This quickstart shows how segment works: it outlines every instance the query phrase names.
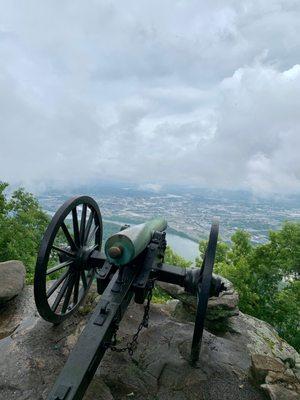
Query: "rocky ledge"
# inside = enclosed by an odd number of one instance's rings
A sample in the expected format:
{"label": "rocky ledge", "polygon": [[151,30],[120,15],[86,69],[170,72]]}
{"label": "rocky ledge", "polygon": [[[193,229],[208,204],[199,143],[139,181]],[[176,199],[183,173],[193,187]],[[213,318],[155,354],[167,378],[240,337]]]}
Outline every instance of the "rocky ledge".
{"label": "rocky ledge", "polygon": [[[280,339],[272,327],[261,321],[238,312],[236,305],[238,298],[231,287],[227,293],[223,293],[221,297],[212,299],[209,306],[210,324],[222,320],[222,329],[211,329],[204,332],[201,360],[197,368],[192,368],[189,363],[189,354],[193,329],[192,317],[193,306],[188,310],[183,306],[188,302],[192,305],[192,299],[177,298],[183,293],[172,294],[176,299],[162,305],[152,304],[149,328],[141,332],[138,348],[132,358],[126,353],[107,352],[85,396],[85,400],[121,400],[125,399],[178,400],[254,400],[267,399],[280,400],[299,399],[299,355],[292,347]],[[55,327],[40,319],[35,310],[32,287],[27,286],[19,296],[5,305],[0,316],[0,383],[0,399],[21,400],[44,400],[83,328],[93,307],[99,297],[92,289],[86,304],[77,315],[71,317],[61,325]],[[135,332],[143,313],[143,307],[132,302],[121,324],[119,334],[119,345],[125,344]],[[165,288],[169,293],[174,289]],[[224,326],[231,327],[225,331]]]}

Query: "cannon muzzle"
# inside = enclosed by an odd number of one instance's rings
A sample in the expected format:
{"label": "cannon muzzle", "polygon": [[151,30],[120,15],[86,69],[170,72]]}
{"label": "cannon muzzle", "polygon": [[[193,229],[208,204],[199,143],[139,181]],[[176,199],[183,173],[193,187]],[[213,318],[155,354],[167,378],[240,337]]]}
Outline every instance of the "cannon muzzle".
{"label": "cannon muzzle", "polygon": [[167,228],[167,224],[166,220],[160,218],[158,219],[154,219],[144,223],[127,228],[109,237],[105,245],[105,253],[108,261],[116,265],[121,266],[129,263],[145,249],[150,242],[155,231],[163,231]]}

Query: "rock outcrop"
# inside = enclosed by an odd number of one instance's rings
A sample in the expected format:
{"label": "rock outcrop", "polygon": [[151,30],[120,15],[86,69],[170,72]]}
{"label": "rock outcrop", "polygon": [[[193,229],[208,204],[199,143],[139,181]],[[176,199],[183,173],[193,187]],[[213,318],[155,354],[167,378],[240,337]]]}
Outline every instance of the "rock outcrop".
{"label": "rock outcrop", "polygon": [[[280,376],[295,376],[295,368],[299,355],[294,349],[279,338],[274,329],[264,322],[235,311],[229,316],[230,330],[217,334],[205,330],[201,358],[198,368],[192,368],[189,363],[189,354],[194,324],[183,319],[179,320],[173,316],[179,302],[172,300],[165,305],[153,304],[151,308],[149,328],[142,331],[137,351],[131,359],[127,353],[107,352],[84,398],[86,400],[119,400],[123,399],[170,400],[227,400],[298,399],[297,388],[282,384]],[[55,327],[40,319],[35,310],[32,287],[28,285],[17,298],[11,301],[16,318],[14,330],[0,341],[0,399],[21,400],[44,400],[89,317],[88,311],[97,296],[91,290],[89,299],[90,307],[83,308],[81,313],[72,316],[61,325]],[[143,313],[143,306],[132,303],[126,313],[118,331],[119,345],[125,344],[135,332]],[[0,318],[0,329],[10,321],[12,317],[7,310]],[[284,397],[287,394],[295,397]]]}
{"label": "rock outcrop", "polygon": [[24,266],[22,262],[14,260],[3,262],[0,263],[0,306],[13,298],[19,294],[22,290],[24,286],[25,280],[26,271]]}
{"label": "rock outcrop", "polygon": [[[221,276],[226,290],[220,293],[219,297],[213,297],[209,299],[206,317],[206,326],[211,332],[216,333],[226,332],[226,331],[230,330],[230,317],[237,315],[239,314],[238,305],[238,294],[234,289],[232,283]],[[178,300],[174,311],[173,316],[182,321],[189,321],[193,322],[195,318],[195,313],[197,306],[197,301],[196,297],[185,292],[183,288],[173,284],[162,282],[156,283],[168,294],[175,299]]]}
{"label": "rock outcrop", "polygon": [[[217,297],[213,297],[209,299],[205,325],[209,332],[227,337],[226,332],[232,334],[236,333],[248,337],[249,341],[247,345],[249,353],[251,356],[251,375],[255,384],[263,389],[270,400],[287,400],[300,399],[300,358],[298,354],[292,350],[293,355],[290,359],[289,356],[291,349],[283,340],[281,340],[275,330],[268,324],[255,318],[244,315],[238,311],[238,295],[229,281],[221,277],[226,289]],[[197,304],[195,297],[184,292],[183,288],[167,283],[159,283],[160,287],[173,298],[176,303],[173,302],[174,308],[172,315],[182,321],[194,321]],[[244,330],[242,325],[237,324],[237,321],[243,317],[247,331]],[[232,318],[237,315],[241,318]],[[268,348],[265,347],[267,342]]]}

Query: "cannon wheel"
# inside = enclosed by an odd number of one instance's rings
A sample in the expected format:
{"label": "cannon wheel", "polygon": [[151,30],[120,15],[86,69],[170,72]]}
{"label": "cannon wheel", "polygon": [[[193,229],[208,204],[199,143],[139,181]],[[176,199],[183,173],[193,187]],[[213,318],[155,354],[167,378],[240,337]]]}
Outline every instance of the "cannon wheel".
{"label": "cannon wheel", "polygon": [[[101,214],[97,203],[91,198],[87,196],[79,196],[67,200],[59,209],[53,217],[42,239],[37,259],[34,280],[34,294],[36,306],[41,317],[50,322],[57,324],[61,322],[76,310],[84,299],[93,280],[95,271],[89,266],[88,259],[90,254],[95,250],[101,250],[103,228]],[[79,210],[81,218],[79,222]]]}
{"label": "cannon wheel", "polygon": [[210,234],[201,269],[200,278],[201,284],[198,285],[197,302],[197,309],[194,329],[191,352],[191,362],[194,366],[199,359],[199,357],[201,346],[205,319],[208,301],[210,293],[213,269],[217,245],[219,226],[218,222],[215,220],[212,224]]}

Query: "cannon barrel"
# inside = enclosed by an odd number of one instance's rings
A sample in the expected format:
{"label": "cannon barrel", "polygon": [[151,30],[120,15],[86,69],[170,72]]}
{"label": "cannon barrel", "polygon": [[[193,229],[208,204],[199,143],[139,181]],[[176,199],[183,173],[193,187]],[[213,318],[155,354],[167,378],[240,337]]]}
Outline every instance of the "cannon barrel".
{"label": "cannon barrel", "polygon": [[108,261],[116,265],[121,266],[129,263],[145,249],[149,243],[155,231],[164,231],[167,227],[167,221],[161,218],[154,219],[147,222],[130,227],[119,232],[109,237],[106,242],[105,247],[105,253]]}

